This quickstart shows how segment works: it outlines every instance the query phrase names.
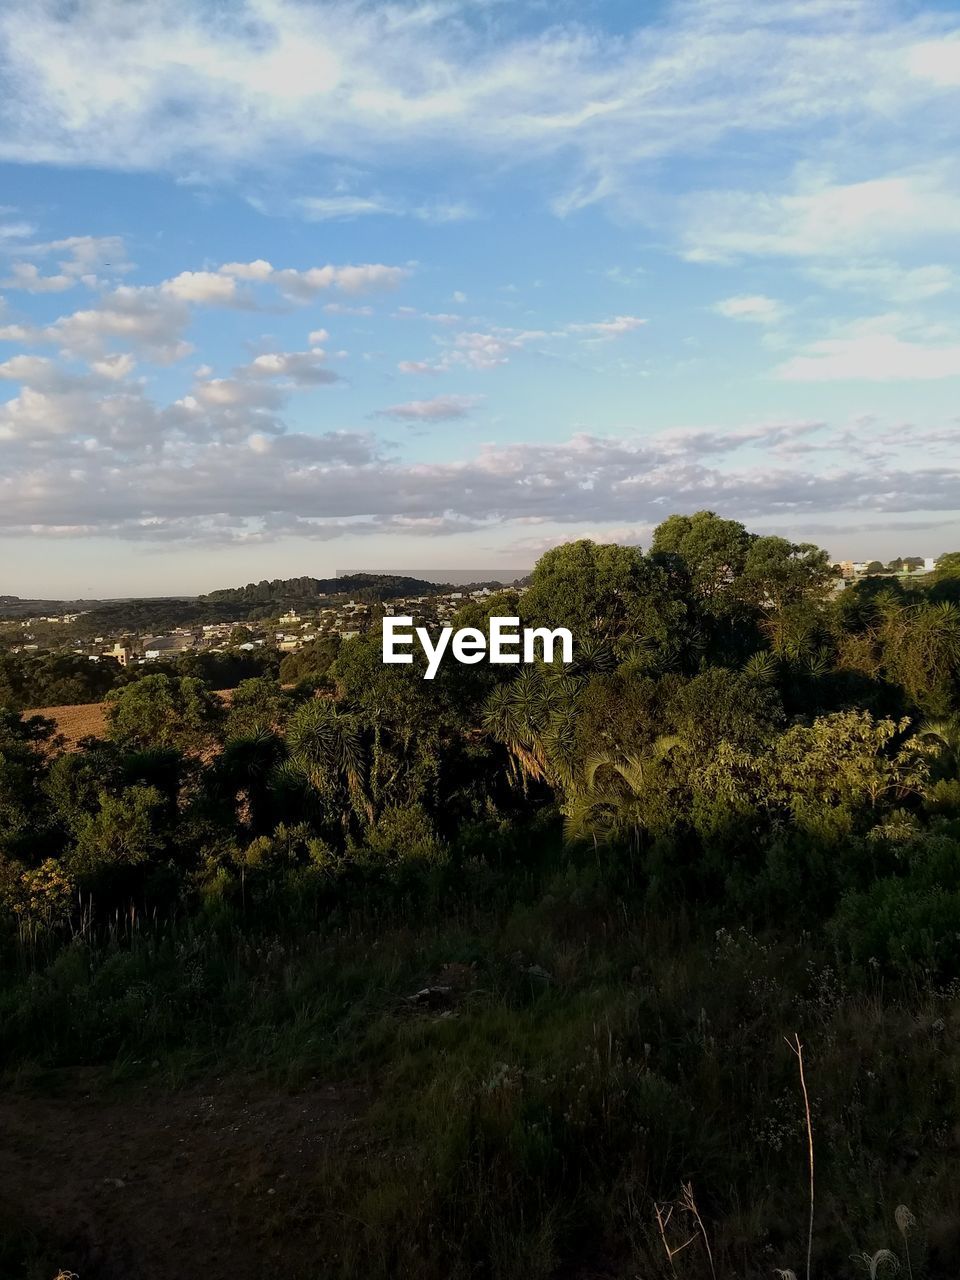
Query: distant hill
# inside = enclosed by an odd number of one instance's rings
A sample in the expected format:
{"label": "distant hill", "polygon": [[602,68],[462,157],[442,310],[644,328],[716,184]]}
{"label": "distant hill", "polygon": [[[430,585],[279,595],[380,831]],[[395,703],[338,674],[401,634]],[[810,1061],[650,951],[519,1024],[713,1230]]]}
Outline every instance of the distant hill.
{"label": "distant hill", "polygon": [[77,600],[27,599],[12,595],[0,595],[0,619],[8,619],[80,612],[96,607],[103,602],[97,600]]}
{"label": "distant hill", "polygon": [[412,595],[437,594],[450,589],[449,585],[440,584],[406,576],[358,573],[335,578],[319,579],[310,577],[264,580],[241,587],[216,590],[198,598],[203,603],[294,608],[301,605],[314,605],[326,598],[348,596],[355,600],[369,603]]}

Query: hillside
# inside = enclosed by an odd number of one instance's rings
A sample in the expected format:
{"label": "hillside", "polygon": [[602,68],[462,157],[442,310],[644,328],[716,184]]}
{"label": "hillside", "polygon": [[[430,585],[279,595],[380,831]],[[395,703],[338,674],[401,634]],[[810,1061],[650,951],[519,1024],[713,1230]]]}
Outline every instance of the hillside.
{"label": "hillside", "polygon": [[358,573],[339,577],[321,579],[306,577],[266,580],[236,588],[219,589],[198,598],[201,602],[291,607],[308,603],[313,604],[328,597],[348,595],[357,600],[367,602],[397,598],[405,596],[435,594],[445,589],[443,585],[407,576]]}

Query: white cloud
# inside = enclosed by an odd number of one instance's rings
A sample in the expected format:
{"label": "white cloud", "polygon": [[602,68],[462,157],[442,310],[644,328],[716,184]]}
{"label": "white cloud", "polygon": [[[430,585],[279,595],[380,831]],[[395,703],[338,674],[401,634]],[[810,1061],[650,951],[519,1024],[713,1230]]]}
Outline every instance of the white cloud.
{"label": "white cloud", "polygon": [[450,395],[424,400],[418,400],[399,404],[377,411],[377,416],[392,418],[400,421],[417,422],[447,421],[466,418],[478,402],[476,397]]}
{"label": "white cloud", "polygon": [[782,317],[783,311],[782,305],[774,299],[763,295],[738,295],[721,300],[714,305],[714,311],[728,319],[744,320],[765,325],[777,323]]}
{"label": "white cloud", "polygon": [[[225,296],[230,297],[229,288],[234,278],[276,286],[285,297],[298,301],[310,301],[322,292],[333,290],[352,295],[393,290],[411,274],[411,268],[372,263],[337,266],[331,264],[303,269],[286,268],[278,270],[262,258],[248,263],[230,262],[222,265],[217,273],[183,273],[182,277],[193,276],[223,280]],[[342,309],[336,304],[331,304],[330,309]]]}
{"label": "white cloud", "polygon": [[257,383],[241,378],[219,378],[196,382],[192,397],[185,398],[189,401],[193,400],[206,407],[241,407],[253,409],[269,409],[278,408],[283,402],[284,398],[279,389],[264,382]]}
{"label": "white cloud", "polygon": [[881,382],[903,380],[927,381],[960,376],[960,343],[940,344],[906,340],[896,335],[887,333],[864,333],[859,335],[827,339],[811,344],[804,353],[788,360],[777,369],[777,376],[784,381],[811,382],[850,380]]}
{"label": "white cloud", "polygon": [[26,238],[34,234],[36,228],[31,224],[23,221],[10,223],[0,223],[0,242],[7,241],[14,241]]}
{"label": "white cloud", "polygon": [[129,376],[137,365],[134,359],[129,353],[119,353],[106,356],[98,360],[92,361],[90,366],[93,371],[112,380],[122,380]]}
{"label": "white cloud", "polygon": [[55,362],[45,357],[26,355],[17,355],[0,364],[0,379],[14,381],[46,380],[49,373],[57,369]]}
{"label": "white cloud", "polygon": [[110,342],[116,341],[132,347],[159,363],[170,363],[189,353],[192,348],[183,335],[189,323],[189,310],[184,300],[147,286],[120,286],[104,297],[96,307],[76,311],[60,318],[37,334],[37,340],[55,343],[66,351],[88,358],[101,357]]}
{"label": "white cloud", "polygon": [[949,266],[938,264],[909,268],[892,261],[881,259],[832,264],[826,267],[809,267],[805,273],[819,284],[830,289],[847,290],[865,294],[876,294],[901,302],[913,302],[933,297],[955,289],[957,281],[955,273]]}
{"label": "white cloud", "polygon": [[109,265],[112,275],[122,274],[130,269],[122,239],[116,236],[74,236],[45,243],[27,243],[15,246],[17,254],[42,259],[53,257],[57,259],[58,271],[45,274],[35,262],[13,261],[9,278],[2,282],[3,286],[31,293],[48,293],[64,291],[81,282],[91,287],[99,283],[96,272]]}
{"label": "white cloud", "polygon": [[411,274],[409,268],[374,264],[338,266],[329,265],[302,270],[292,269],[275,270],[270,278],[284,296],[296,301],[310,301],[322,292],[333,289],[352,295],[356,295],[394,289]]}
{"label": "white cloud", "polygon": [[906,64],[910,72],[920,79],[927,80],[940,87],[953,87],[960,86],[960,36],[954,34],[944,39],[917,42],[907,50]]}
{"label": "white cloud", "polygon": [[815,180],[801,181],[793,191],[701,191],[689,197],[681,211],[681,241],[687,260],[724,263],[744,257],[826,258],[856,258],[894,246],[935,238],[954,237],[960,221],[960,185],[953,174],[939,165],[859,182],[843,183]]}
{"label": "white cloud", "polygon": [[335,302],[331,302],[324,305],[323,309],[325,313],[338,315],[361,316],[366,317],[374,314],[374,309],[368,305],[354,306]]}
{"label": "white cloud", "polygon": [[[217,271],[185,271],[156,285],[120,285],[104,293],[95,305],[66,314],[44,327],[18,323],[0,327],[0,341],[18,341],[30,344],[57,344],[64,351],[89,360],[104,356],[112,343],[122,343],[157,363],[172,363],[194,349],[184,336],[191,319],[191,306],[256,307],[255,299],[238,291],[237,281],[274,285],[285,298],[306,303],[325,290],[337,289],[350,295],[395,288],[411,273],[408,267],[367,264],[277,270],[261,259],[248,263],[227,263]],[[335,380],[332,374],[313,378],[317,382]],[[32,280],[37,281],[36,268],[26,268]],[[81,241],[59,242],[60,246]],[[76,262],[84,260],[78,252]]]}
{"label": "white cloud", "polygon": [[413,216],[426,223],[440,225],[470,220],[478,216],[474,206],[467,201],[459,200],[437,200],[424,204],[418,205],[412,211]]}
{"label": "white cloud", "polygon": [[466,331],[457,334],[446,347],[437,365],[441,369],[457,366],[462,366],[485,371],[507,363],[511,356],[532,342],[546,338],[547,334],[540,330],[518,330],[506,328],[497,328],[490,331]]}
{"label": "white cloud", "polygon": [[304,386],[328,384],[339,380],[339,375],[325,366],[325,353],[320,348],[308,351],[294,352],[275,352],[262,354],[256,357],[244,371],[248,376],[271,378],[277,377],[288,379],[296,385]]}
{"label": "white cloud", "polygon": [[[158,412],[135,396],[105,400],[89,448],[69,435],[69,407],[38,398],[21,426],[32,447],[22,451],[9,433],[10,408],[0,409],[0,446],[9,462],[0,473],[0,530],[56,533],[64,528],[160,541],[220,538],[243,539],[294,532],[304,536],[335,537],[351,532],[387,534],[408,526],[441,533],[513,522],[521,527],[540,522],[599,530],[656,523],[672,510],[705,507],[775,526],[839,510],[855,521],[866,513],[957,509],[960,504],[960,471],[951,464],[906,468],[871,456],[843,468],[812,453],[808,471],[776,464],[707,466],[703,459],[658,441],[578,435],[563,441],[486,446],[473,456],[453,462],[403,464],[378,452],[374,440],[357,433],[285,433],[260,412],[235,403],[176,405]],[[752,433],[743,448],[763,446],[763,434]]]}
{"label": "white cloud", "polygon": [[186,302],[201,304],[231,306],[236,304],[238,297],[235,278],[230,275],[206,271],[185,271],[159,285],[160,289],[171,296]]}
{"label": "white cloud", "polygon": [[260,281],[266,281],[270,279],[274,270],[270,263],[262,259],[258,259],[247,263],[233,262],[223,264],[219,269],[222,274],[243,280]]}
{"label": "white cloud", "polygon": [[10,276],[0,282],[0,287],[12,288],[30,293],[61,292],[74,286],[77,281],[69,275],[61,274],[43,276],[36,264],[17,262],[12,265]]}
{"label": "white cloud", "polygon": [[633,332],[647,324],[648,320],[630,315],[621,315],[605,321],[586,323],[576,323],[566,326],[571,333],[582,333],[601,339],[609,339],[621,336],[627,333]]}
{"label": "white cloud", "polygon": [[387,214],[395,211],[390,205],[379,197],[368,197],[353,195],[334,195],[325,197],[313,196],[300,197],[294,202],[299,213],[308,220],[313,221],[348,219],[366,215]]}

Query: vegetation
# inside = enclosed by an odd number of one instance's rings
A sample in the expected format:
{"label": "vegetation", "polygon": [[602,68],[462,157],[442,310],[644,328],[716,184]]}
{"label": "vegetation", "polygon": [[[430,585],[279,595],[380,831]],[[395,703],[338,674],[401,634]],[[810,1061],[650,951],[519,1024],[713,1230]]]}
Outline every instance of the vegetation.
{"label": "vegetation", "polygon": [[269,673],[242,682],[227,713],[194,674],[161,672],[110,693],[109,739],[60,750],[47,723],[9,708],[0,720],[0,1052],[5,1069],[26,1075],[100,1064],[170,1080],[242,1069],[285,1084],[349,1080],[364,1086],[363,1141],[341,1146],[317,1167],[309,1208],[283,1227],[310,1236],[310,1277],[751,1277],[774,1274],[955,1276],[960,1268],[960,1205],[954,1176],[960,1045],[960,616],[948,573],[924,587],[869,579],[835,596],[824,553],[703,513],[666,520],[648,552],[581,541],[545,554],[526,590],[467,605],[458,626],[500,614],[575,631],[574,661],[568,668],[446,665],[427,683],[419,666],[383,666],[376,634],[304,654],[288,691]]}
{"label": "vegetation", "polygon": [[232,689],[242,681],[269,673],[275,676],[282,660],[274,649],[259,649],[253,651],[189,652],[142,667],[123,668],[109,658],[93,663],[86,656],[69,653],[0,653],[0,707],[21,711],[33,708],[99,702],[113,691],[125,688],[148,674],[181,675],[196,677],[214,689]]}
{"label": "vegetation", "polygon": [[307,605],[313,605],[332,596],[348,595],[357,601],[367,603],[406,596],[436,594],[441,588],[435,583],[406,576],[358,573],[329,579],[317,579],[307,576],[289,579],[263,580],[240,588],[220,589],[199,598],[203,603],[249,606],[269,606],[274,613],[281,609]]}

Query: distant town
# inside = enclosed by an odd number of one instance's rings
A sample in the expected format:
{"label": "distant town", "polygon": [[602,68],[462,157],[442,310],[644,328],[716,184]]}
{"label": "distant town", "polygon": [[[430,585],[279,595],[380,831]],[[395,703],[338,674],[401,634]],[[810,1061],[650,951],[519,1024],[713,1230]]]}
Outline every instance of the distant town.
{"label": "distant town", "polygon": [[417,594],[386,600],[364,601],[347,595],[329,598],[321,604],[282,609],[269,617],[251,619],[245,610],[223,620],[176,625],[159,632],[135,631],[122,620],[115,628],[90,635],[81,634],[87,620],[103,610],[82,610],[0,619],[0,646],[9,653],[65,652],[97,662],[113,662],[122,667],[171,660],[189,652],[222,653],[275,649],[282,655],[293,653],[311,643],[331,636],[347,642],[378,621],[385,614],[410,614],[426,625],[442,625],[469,601],[482,601],[501,589],[496,584],[446,590],[425,588]]}

